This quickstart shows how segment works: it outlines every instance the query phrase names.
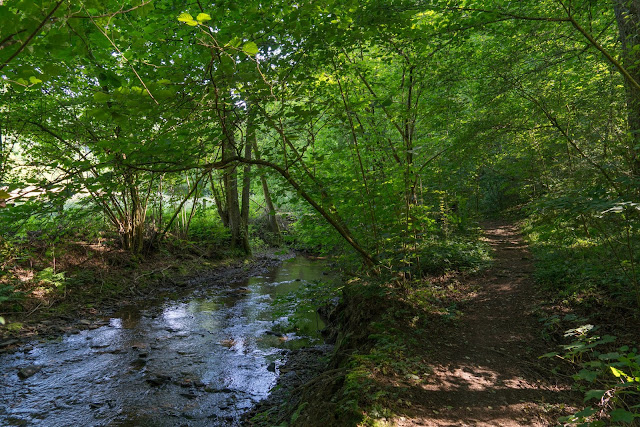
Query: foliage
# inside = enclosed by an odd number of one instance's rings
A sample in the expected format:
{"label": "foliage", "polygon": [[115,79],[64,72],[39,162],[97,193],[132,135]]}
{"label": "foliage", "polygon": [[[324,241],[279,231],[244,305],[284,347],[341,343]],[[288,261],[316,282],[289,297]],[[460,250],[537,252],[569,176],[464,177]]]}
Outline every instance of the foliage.
{"label": "foliage", "polygon": [[188,237],[194,241],[207,242],[218,244],[226,241],[230,238],[228,230],[222,224],[217,216],[212,209],[198,209],[195,214],[189,228],[189,233]]}
{"label": "foliage", "polygon": [[[632,348],[626,345],[611,351],[611,345],[617,338],[610,335],[593,335],[597,328],[590,324],[586,324],[566,331],[564,336],[574,339],[571,343],[562,346],[562,353],[549,353],[543,357],[559,357],[569,362],[575,366],[577,371],[573,376],[576,388],[584,393],[584,402],[588,403],[594,400],[598,403],[595,408],[590,406],[570,416],[562,417],[559,421],[563,423],[596,426],[603,426],[608,424],[633,423],[635,419],[640,418],[640,357],[636,348]],[[599,349],[604,348],[604,352]]]}
{"label": "foliage", "polygon": [[448,271],[463,271],[467,270],[474,271],[480,270],[487,267],[491,260],[489,248],[484,245],[476,239],[470,238],[474,236],[457,236],[449,239],[445,239],[431,240],[423,243],[419,255],[420,259],[419,264],[419,269],[422,274],[434,275],[441,274]]}
{"label": "foliage", "polygon": [[63,289],[66,281],[65,272],[61,272],[55,273],[54,268],[48,267],[40,271],[36,276],[36,280],[44,284],[52,286],[58,289]]}
{"label": "foliage", "polygon": [[21,294],[16,291],[14,286],[10,284],[0,284],[0,304],[3,304],[7,302],[16,301],[21,299]]}
{"label": "foliage", "polygon": [[[639,292],[636,266],[640,260],[638,250],[640,243],[640,236],[637,232],[638,215],[621,206],[622,213],[612,214],[606,212],[620,205],[600,200],[591,200],[587,206],[579,204],[581,200],[564,198],[546,201],[537,205],[526,226],[528,237],[537,260],[536,274],[539,281],[556,292],[562,298],[579,299],[600,294],[604,294],[622,301],[638,300]],[[626,217],[624,211],[630,215]]]}

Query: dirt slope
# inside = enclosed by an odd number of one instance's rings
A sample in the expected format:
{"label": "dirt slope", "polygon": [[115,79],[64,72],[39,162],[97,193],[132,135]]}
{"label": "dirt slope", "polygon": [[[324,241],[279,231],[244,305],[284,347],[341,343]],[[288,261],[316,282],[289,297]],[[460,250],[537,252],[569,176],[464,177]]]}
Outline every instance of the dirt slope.
{"label": "dirt slope", "polygon": [[496,264],[483,275],[469,279],[478,291],[463,309],[464,314],[459,324],[435,337],[429,337],[434,350],[430,357],[434,372],[424,385],[411,391],[412,408],[405,416],[394,419],[392,423],[399,426],[543,426],[556,424],[557,417],[569,410],[566,404],[580,397],[571,392],[568,385],[559,383],[557,377],[544,367],[538,356],[549,351],[549,343],[544,342],[541,336],[541,324],[533,313],[536,302],[532,273],[533,269],[530,255],[516,227],[512,225],[494,223],[485,225],[485,238],[495,251]]}

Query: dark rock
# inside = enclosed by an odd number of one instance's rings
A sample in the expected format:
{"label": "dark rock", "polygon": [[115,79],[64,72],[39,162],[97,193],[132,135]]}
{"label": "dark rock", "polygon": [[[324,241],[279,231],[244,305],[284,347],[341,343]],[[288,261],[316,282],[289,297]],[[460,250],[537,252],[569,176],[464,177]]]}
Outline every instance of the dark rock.
{"label": "dark rock", "polygon": [[162,375],[155,375],[151,377],[146,379],[146,382],[152,386],[158,387],[171,381],[171,377],[170,376]]}
{"label": "dark rock", "polygon": [[42,369],[42,367],[41,366],[31,365],[33,366],[28,366],[20,369],[17,374],[20,379],[26,379],[34,375]]}
{"label": "dark rock", "polygon": [[274,336],[278,337],[282,337],[284,336],[283,334],[278,332],[272,331],[267,330],[266,332],[265,330],[265,334]]}
{"label": "dark rock", "polygon": [[218,389],[210,387],[205,388],[205,391],[211,393],[234,393],[234,390],[225,387],[225,388]]}
{"label": "dark rock", "polygon": [[275,372],[276,370],[276,366],[275,362],[272,362],[267,366],[267,370],[271,372]]}
{"label": "dark rock", "polygon": [[131,362],[131,366],[135,369],[140,369],[144,367],[146,365],[147,361],[144,359],[137,359]]}
{"label": "dark rock", "polygon": [[109,344],[94,344],[90,346],[90,348],[95,349],[100,349],[109,347]]}

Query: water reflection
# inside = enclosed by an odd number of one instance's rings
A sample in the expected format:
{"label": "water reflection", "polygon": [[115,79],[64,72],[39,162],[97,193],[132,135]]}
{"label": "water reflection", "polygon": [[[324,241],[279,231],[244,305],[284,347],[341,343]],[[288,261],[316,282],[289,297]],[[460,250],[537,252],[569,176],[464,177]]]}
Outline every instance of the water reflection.
{"label": "water reflection", "polygon": [[[62,341],[35,345],[31,352],[5,355],[0,370],[0,387],[3,391],[3,398],[0,402],[0,425],[7,425],[15,419],[28,425],[69,426],[82,419],[84,425],[216,426],[233,425],[241,413],[266,396],[276,380],[277,370],[267,369],[272,362],[279,366],[287,348],[303,345],[318,337],[317,330],[323,326],[312,312],[302,333],[279,336],[267,333],[286,323],[288,317],[275,315],[271,305],[273,299],[299,288],[311,280],[323,278],[323,265],[304,259],[297,259],[272,272],[242,283],[211,287],[205,295],[153,307],[124,307],[105,327],[66,337]],[[16,370],[28,365],[43,366],[39,373],[25,380],[17,379]]]}

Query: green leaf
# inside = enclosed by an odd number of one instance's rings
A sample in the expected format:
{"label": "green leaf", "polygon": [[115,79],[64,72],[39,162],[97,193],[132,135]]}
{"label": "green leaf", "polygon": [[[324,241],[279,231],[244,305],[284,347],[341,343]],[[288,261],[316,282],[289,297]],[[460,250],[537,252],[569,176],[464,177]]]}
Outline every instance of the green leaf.
{"label": "green leaf", "polygon": [[611,411],[609,415],[612,422],[622,422],[629,423],[634,421],[635,415],[632,413],[623,409],[616,409],[612,411]]}
{"label": "green leaf", "polygon": [[251,56],[256,55],[259,51],[258,46],[253,42],[248,42],[244,44],[242,49],[244,53]]}
{"label": "green leaf", "polygon": [[610,368],[612,372],[616,377],[620,378],[621,377],[625,377],[626,379],[627,375],[624,372],[612,366]]}
{"label": "green leaf", "polygon": [[111,98],[109,95],[103,92],[98,92],[94,93],[94,101],[98,102],[99,103],[103,103],[108,102]]}
{"label": "green leaf", "polygon": [[229,42],[229,45],[236,48],[239,47],[242,41],[242,39],[236,36]]}
{"label": "green leaf", "polygon": [[590,390],[585,393],[584,402],[593,399],[599,400],[603,397],[606,392],[606,390]]}
{"label": "green leaf", "polygon": [[577,374],[573,377],[577,379],[582,379],[587,381],[592,382],[597,378],[599,372],[583,369]]}
{"label": "green leaf", "polygon": [[576,417],[588,417],[598,412],[598,410],[590,407],[588,407],[580,411],[573,415]]}
{"label": "green leaf", "polygon": [[602,360],[607,360],[618,359],[620,358],[620,354],[617,352],[609,352],[611,353],[602,354],[597,357]]}
{"label": "green leaf", "polygon": [[208,21],[212,19],[210,15],[206,13],[201,13],[197,15],[196,20],[200,23],[202,23]]}
{"label": "green leaf", "polygon": [[30,80],[31,84],[35,84],[42,83],[42,80],[41,80],[34,76],[30,76],[29,78],[29,82]]}
{"label": "green leaf", "polygon": [[178,20],[185,23],[190,26],[196,26],[198,25],[198,21],[194,20],[192,16],[190,14],[186,13],[182,13],[178,16]]}
{"label": "green leaf", "polygon": [[0,200],[4,200],[9,198],[10,196],[11,195],[7,192],[3,190],[0,190]]}
{"label": "green leaf", "polygon": [[4,325],[5,324],[5,320],[4,318],[0,316],[0,324]]}
{"label": "green leaf", "polygon": [[194,20],[192,16],[193,15],[191,15],[187,13],[181,13],[178,17],[178,21],[185,22],[193,21]]}

